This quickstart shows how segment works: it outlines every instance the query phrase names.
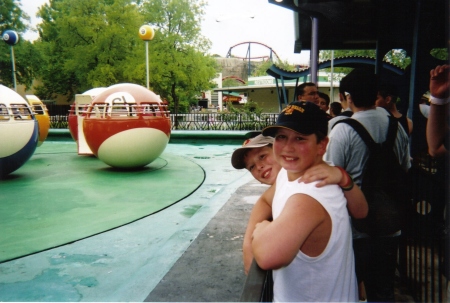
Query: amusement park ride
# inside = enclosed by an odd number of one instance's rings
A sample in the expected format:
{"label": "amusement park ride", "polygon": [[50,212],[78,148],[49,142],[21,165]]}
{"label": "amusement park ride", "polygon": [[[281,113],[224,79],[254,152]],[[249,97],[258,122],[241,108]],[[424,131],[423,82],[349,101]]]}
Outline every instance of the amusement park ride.
{"label": "amusement park ride", "polygon": [[[83,94],[77,95],[69,113],[69,130],[77,145],[79,155],[94,155],[109,166],[124,169],[130,169],[142,167],[154,161],[165,149],[170,139],[171,125],[169,113],[167,105],[161,101],[160,97],[148,89],[139,85],[126,83],[113,85],[107,88],[101,87],[88,90]],[[50,121],[47,109],[43,103],[35,95],[26,95],[26,100],[15,91],[0,84],[0,142],[7,142],[0,145],[0,178],[4,177],[22,166],[33,154],[37,146],[41,145],[47,137],[49,131]],[[11,46],[12,60],[13,56],[12,46],[17,43],[19,36],[13,31],[4,31],[3,40]],[[139,33],[142,39],[147,42],[153,38],[154,32],[149,26],[143,26]],[[13,73],[15,77],[15,69],[13,60]]]}
{"label": "amusement park ride", "polygon": [[93,154],[108,165],[118,168],[136,168],[144,166],[152,162],[163,152],[169,141],[171,126],[168,108],[155,93],[139,85],[133,84],[118,84],[98,90],[98,94],[93,91],[89,91],[82,95],[78,95],[69,115],[69,129],[73,138],[77,141],[78,153],[86,155]]}
{"label": "amusement park ride", "polygon": [[3,142],[0,146],[0,177],[5,176],[21,167],[33,154],[38,144],[39,136],[39,129],[38,122],[30,106],[25,99],[14,91],[0,84],[0,142]]}
{"label": "amusement park ride", "polygon": [[[123,169],[129,169],[142,167],[154,161],[165,149],[170,139],[171,125],[168,108],[157,95],[142,86],[134,84],[118,84],[105,88],[92,89],[78,96],[69,113],[69,130],[73,138],[77,142],[78,154],[83,155],[94,155],[110,166]],[[48,111],[44,104],[35,95],[26,95],[27,100],[11,89],[0,84],[0,142],[9,142],[0,146],[0,178],[12,173],[23,165],[33,154],[36,148],[44,142],[48,134],[50,125]]]}

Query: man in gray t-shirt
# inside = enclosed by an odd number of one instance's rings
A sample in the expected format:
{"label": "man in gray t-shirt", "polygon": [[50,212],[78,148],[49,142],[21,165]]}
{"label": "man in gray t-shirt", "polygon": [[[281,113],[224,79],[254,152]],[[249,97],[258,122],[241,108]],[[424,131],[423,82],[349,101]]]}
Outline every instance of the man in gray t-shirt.
{"label": "man in gray t-shirt", "polygon": [[[394,281],[399,235],[401,230],[389,236],[374,238],[366,235],[354,234],[354,245],[358,282],[364,282],[367,294],[367,300],[381,302],[394,301]],[[371,71],[355,69],[344,78],[345,87],[342,87],[348,95],[347,99],[349,107],[354,113],[351,118],[361,123],[368,131],[376,143],[385,142],[389,123],[388,113],[384,109],[375,107],[375,102],[377,94],[377,85],[376,76]],[[353,128],[345,123],[339,123],[334,126],[329,134],[329,142],[324,159],[344,168],[353,178],[356,184],[361,185],[364,167],[369,156],[368,148]],[[408,137],[402,127],[398,127],[397,135],[394,147],[394,151],[403,169],[407,171],[411,166],[409,154]]]}

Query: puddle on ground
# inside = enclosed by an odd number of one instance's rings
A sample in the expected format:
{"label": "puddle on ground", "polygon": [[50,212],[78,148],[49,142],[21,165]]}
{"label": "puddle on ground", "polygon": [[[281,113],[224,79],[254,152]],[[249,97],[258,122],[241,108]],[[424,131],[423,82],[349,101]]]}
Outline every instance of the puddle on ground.
{"label": "puddle on ground", "polygon": [[199,209],[203,206],[201,205],[197,204],[199,205],[192,205],[186,206],[184,207],[182,212],[180,213],[184,216],[189,218],[193,216],[197,211]]}

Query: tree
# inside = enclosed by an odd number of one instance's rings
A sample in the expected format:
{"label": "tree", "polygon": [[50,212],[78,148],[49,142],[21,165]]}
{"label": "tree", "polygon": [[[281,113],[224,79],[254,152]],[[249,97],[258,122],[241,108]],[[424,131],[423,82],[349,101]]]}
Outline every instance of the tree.
{"label": "tree", "polygon": [[[20,35],[28,29],[29,16],[21,10],[20,4],[13,0],[3,0],[0,6],[0,32],[2,35],[5,30],[14,30]],[[19,42],[14,47],[14,56],[15,62],[17,83],[25,84],[26,86],[30,86],[33,78],[32,66],[34,66],[35,59],[34,54],[34,49],[31,43],[19,38]],[[0,44],[0,83],[11,88],[13,85],[11,51],[11,47],[2,41]]]}
{"label": "tree", "polygon": [[141,10],[146,22],[155,28],[156,32],[154,39],[150,43],[150,86],[162,96],[168,99],[171,111],[176,114],[188,110],[189,103],[197,99],[199,92],[209,90],[215,86],[211,81],[217,72],[216,61],[206,53],[210,46],[210,41],[201,36],[200,22],[203,15],[205,3],[201,1],[191,0],[149,0],[142,3]]}
{"label": "tree", "polygon": [[86,0],[50,0],[50,4],[45,4],[38,12],[43,21],[38,27],[40,38],[36,43],[36,47],[41,55],[43,62],[38,72],[43,83],[36,88],[38,95],[46,99],[52,98],[57,94],[66,95],[68,101],[72,99],[73,95],[94,87],[107,86],[123,82],[130,82],[140,84],[145,84],[145,70],[144,53],[141,47],[142,43],[138,36],[138,30],[142,23],[142,18],[135,3],[131,0],[100,0],[96,1]]}

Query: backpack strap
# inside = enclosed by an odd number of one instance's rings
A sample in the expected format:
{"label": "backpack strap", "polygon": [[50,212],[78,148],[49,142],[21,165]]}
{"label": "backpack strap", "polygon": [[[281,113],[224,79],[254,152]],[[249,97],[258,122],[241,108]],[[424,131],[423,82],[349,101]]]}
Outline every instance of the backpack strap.
{"label": "backpack strap", "polygon": [[336,116],[341,116],[350,117],[354,114],[353,113],[352,111],[344,111],[342,112]]}
{"label": "backpack strap", "polygon": [[389,125],[387,137],[385,143],[386,141],[386,143],[390,150],[391,149],[394,147],[396,136],[397,138],[398,126],[399,121],[392,116],[388,116],[389,118]]}
{"label": "backpack strap", "polygon": [[[366,129],[361,123],[354,119],[344,119],[337,122],[333,125],[333,129],[336,124],[340,123],[344,123],[350,125],[358,134],[365,143],[371,152],[377,148],[377,144]],[[388,132],[385,142],[389,148],[392,149],[394,145],[397,134],[398,127],[398,123],[396,119],[392,116],[388,116],[389,120]]]}
{"label": "backpack strap", "polygon": [[348,118],[350,119],[343,119],[339,121],[334,124],[333,128],[339,123],[344,123],[350,125],[358,134],[364,142],[369,149],[370,151],[375,150],[375,149],[377,145],[371,136],[366,129],[361,123],[354,119]]}

